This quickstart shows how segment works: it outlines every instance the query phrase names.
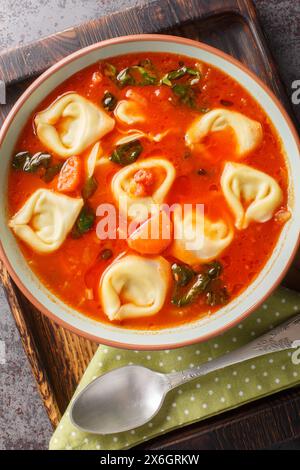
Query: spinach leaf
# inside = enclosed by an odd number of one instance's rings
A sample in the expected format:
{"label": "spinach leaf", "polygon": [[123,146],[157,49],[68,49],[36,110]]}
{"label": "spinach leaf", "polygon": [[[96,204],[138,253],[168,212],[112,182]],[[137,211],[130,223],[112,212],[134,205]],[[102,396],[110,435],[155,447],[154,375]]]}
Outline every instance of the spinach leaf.
{"label": "spinach leaf", "polygon": [[141,60],[138,65],[141,67],[142,67],[149,70],[154,70],[154,66],[152,62],[149,58],[148,58]]}
{"label": "spinach leaf", "polygon": [[17,170],[21,170],[25,172],[29,172],[33,173],[37,171],[38,168],[42,167],[47,169],[49,167],[52,157],[50,153],[44,152],[38,152],[33,155],[27,151],[22,151],[14,155],[12,162],[12,167]]}
{"label": "spinach leaf", "polygon": [[135,85],[136,83],[136,82],[135,78],[131,75],[130,71],[131,67],[126,67],[126,68],[120,71],[116,77],[117,83],[120,87],[123,87],[129,85]]}
{"label": "spinach leaf", "polygon": [[211,279],[215,279],[221,275],[223,268],[220,262],[218,261],[213,261],[213,262],[207,265],[207,273]]}
{"label": "spinach leaf", "polygon": [[143,149],[140,140],[135,140],[130,142],[117,146],[109,158],[113,162],[123,166],[130,164],[136,161]]}
{"label": "spinach leaf", "polygon": [[199,295],[205,291],[209,285],[211,281],[211,279],[207,273],[201,273],[196,276],[195,280],[192,285],[189,289],[185,294],[181,296],[175,295],[171,300],[174,305],[181,307],[188,305],[195,301]]}
{"label": "spinach leaf", "polygon": [[140,74],[142,79],[140,83],[139,84],[143,86],[144,85],[155,85],[158,83],[158,79],[157,76],[154,75],[149,73],[149,71],[145,69],[146,68],[139,66],[135,66],[137,67],[133,67],[133,69],[138,70]]}
{"label": "spinach leaf", "polygon": [[115,84],[121,88],[131,85],[131,86],[140,85],[138,86],[154,85],[158,84],[159,80],[152,63],[150,59],[146,59],[137,65],[133,65],[125,68],[119,71],[112,65],[108,63],[104,64],[104,74],[112,80]]}
{"label": "spinach leaf", "polygon": [[164,76],[161,80],[161,84],[164,84],[171,87],[172,85],[172,81],[179,79],[187,75],[189,75],[195,77],[193,80],[193,84],[195,84],[196,83],[195,78],[199,81],[201,76],[200,72],[196,69],[191,68],[184,65],[182,65],[179,69],[171,71],[165,75]]}
{"label": "spinach leaf", "polygon": [[150,85],[154,85],[158,83],[158,79],[156,75],[155,75],[144,67],[139,65],[135,65],[126,68],[120,71],[117,76],[116,79],[118,86],[123,87],[129,85],[138,85],[143,86]]}
{"label": "spinach leaf", "polygon": [[104,70],[104,75],[111,79],[113,81],[115,81],[117,74],[117,70],[115,66],[109,63],[105,63],[104,65],[103,72]]}
{"label": "spinach leaf", "polygon": [[172,86],[172,90],[174,94],[178,97],[180,102],[187,106],[191,108],[195,108],[196,106],[196,94],[191,85],[187,84],[176,84]]}
{"label": "spinach leaf", "polygon": [[51,182],[54,178],[60,171],[62,167],[64,164],[64,162],[61,162],[57,164],[49,167],[47,168],[43,177],[44,181],[47,183]]}
{"label": "spinach leaf", "polygon": [[84,200],[88,199],[89,198],[94,194],[98,187],[98,183],[95,177],[94,176],[90,176],[86,181],[82,189],[82,196]]}
{"label": "spinach leaf", "polygon": [[167,86],[172,87],[172,83],[170,79],[168,78],[168,74],[167,74],[160,80],[160,84],[163,84]]}
{"label": "spinach leaf", "polygon": [[[179,69],[171,71],[164,75],[160,81],[160,84],[165,85],[171,87],[173,92],[178,98],[181,103],[191,108],[196,108],[196,94],[193,88],[194,85],[200,81],[201,75],[199,71],[190,67],[185,66],[184,64],[179,64],[181,65]],[[179,78],[180,79],[184,77],[189,79],[176,82]]]}
{"label": "spinach leaf", "polygon": [[23,170],[23,168],[26,162],[30,160],[32,155],[27,151],[22,151],[15,154],[12,160],[12,167],[16,170]]}
{"label": "spinach leaf", "polygon": [[170,81],[178,79],[184,76],[187,72],[187,67],[183,66],[182,67],[176,70],[172,71],[167,74],[167,77]]}
{"label": "spinach leaf", "polygon": [[91,229],[94,223],[95,219],[95,215],[94,211],[91,207],[86,204],[85,204],[81,210],[81,211],[74,225],[71,234],[73,239],[74,238],[79,238],[82,236]]}
{"label": "spinach leaf", "polygon": [[113,256],[113,253],[111,249],[106,248],[101,251],[99,255],[101,259],[105,260],[105,261],[109,259]]}
{"label": "spinach leaf", "polygon": [[[219,261],[213,261],[213,262],[205,266],[203,272],[197,274],[189,267],[185,265],[179,265],[175,263],[172,267],[173,276],[176,282],[175,289],[171,302],[178,307],[183,307],[192,303],[202,294],[206,294],[206,300],[207,304],[213,306],[226,303],[229,298],[229,294],[219,278],[222,272],[223,268]],[[180,288],[189,286],[187,290]]]}
{"label": "spinach leaf", "polygon": [[207,292],[206,297],[206,303],[211,306],[222,305],[226,304],[228,302],[229,298],[229,294],[226,288],[224,287],[217,290],[211,290]]}
{"label": "spinach leaf", "polygon": [[107,91],[106,91],[102,99],[102,104],[105,110],[113,111],[115,108],[117,104],[117,100],[115,96],[111,93]]}
{"label": "spinach leaf", "polygon": [[224,106],[228,106],[226,107],[231,106],[233,105],[233,102],[229,100],[221,99],[220,101],[220,105],[221,104]]}
{"label": "spinach leaf", "polygon": [[195,76],[200,79],[201,77],[201,72],[200,74],[199,70],[188,67],[186,67],[186,73],[192,76]]}
{"label": "spinach leaf", "polygon": [[186,286],[191,280],[194,277],[195,273],[192,268],[191,268],[187,265],[174,263],[172,266],[172,275],[178,286]]}
{"label": "spinach leaf", "polygon": [[26,160],[23,167],[23,171],[25,172],[29,172],[33,173],[37,171],[38,168],[42,167],[46,169],[49,167],[52,158],[50,154],[46,152],[38,152],[31,157],[31,158]]}

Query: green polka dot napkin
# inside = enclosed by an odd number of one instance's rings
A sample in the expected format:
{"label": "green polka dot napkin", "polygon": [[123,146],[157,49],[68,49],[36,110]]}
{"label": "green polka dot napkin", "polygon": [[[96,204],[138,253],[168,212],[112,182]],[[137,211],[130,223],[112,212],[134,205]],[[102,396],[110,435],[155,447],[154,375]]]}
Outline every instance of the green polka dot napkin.
{"label": "green polka dot napkin", "polygon": [[[150,422],[143,426],[134,430],[112,435],[100,436],[81,432],[70,423],[68,408],[64,415],[50,442],[50,449],[100,449],[107,450],[128,448],[176,428],[210,417],[254,400],[300,383],[300,365],[294,365],[291,359],[292,351],[284,351],[266,355],[210,374],[171,391],[158,415]],[[100,346],[88,367],[77,389],[76,394],[96,377],[114,368],[130,364],[140,364],[161,372],[177,371],[201,364],[251,341],[255,337],[264,333],[300,311],[300,294],[280,287],[254,314],[224,334],[207,342],[179,349],[150,352],[129,351]]]}

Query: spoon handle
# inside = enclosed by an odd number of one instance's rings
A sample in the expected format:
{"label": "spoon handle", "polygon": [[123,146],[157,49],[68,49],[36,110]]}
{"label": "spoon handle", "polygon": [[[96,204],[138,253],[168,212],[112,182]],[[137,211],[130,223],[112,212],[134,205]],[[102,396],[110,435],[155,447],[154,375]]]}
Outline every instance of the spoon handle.
{"label": "spoon handle", "polygon": [[217,370],[263,355],[300,346],[300,313],[272,330],[252,341],[246,345],[197,367],[174,373],[166,374],[169,381],[170,390],[182,384]]}

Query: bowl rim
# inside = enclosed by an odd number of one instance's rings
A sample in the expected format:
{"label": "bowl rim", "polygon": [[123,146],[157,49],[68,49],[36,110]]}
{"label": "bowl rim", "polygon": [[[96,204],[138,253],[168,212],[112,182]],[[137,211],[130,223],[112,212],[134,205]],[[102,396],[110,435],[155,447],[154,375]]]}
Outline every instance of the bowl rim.
{"label": "bowl rim", "polygon": [[[156,41],[170,42],[176,44],[191,46],[211,53],[231,63],[240,69],[256,82],[267,94],[277,107],[285,120],[300,152],[300,142],[298,134],[294,125],[287,112],[279,100],[266,84],[243,64],[239,61],[228,54],[216,48],[201,42],[186,38],[176,36],[159,34],[135,34],[137,35],[122,36],[105,40],[80,49],[58,61],[43,73],[27,88],[14,105],[7,116],[0,130],[0,146],[1,146],[12,123],[16,115],[25,102],[40,85],[53,74],[57,72],[62,67],[95,50],[112,45],[141,41],[151,42]],[[20,290],[33,305],[51,320],[60,326],[78,335],[96,343],[123,349],[153,350],[174,349],[191,345],[206,341],[223,333],[238,324],[247,317],[264,302],[283,279],[291,264],[300,244],[300,234],[298,234],[298,238],[284,268],[274,281],[272,285],[263,296],[236,318],[211,332],[194,339],[170,344],[148,345],[123,343],[119,341],[103,339],[98,336],[85,332],[71,325],[67,322],[58,317],[36,299],[23,283],[15,271],[4,250],[0,238],[0,259],[4,264],[9,274]]]}

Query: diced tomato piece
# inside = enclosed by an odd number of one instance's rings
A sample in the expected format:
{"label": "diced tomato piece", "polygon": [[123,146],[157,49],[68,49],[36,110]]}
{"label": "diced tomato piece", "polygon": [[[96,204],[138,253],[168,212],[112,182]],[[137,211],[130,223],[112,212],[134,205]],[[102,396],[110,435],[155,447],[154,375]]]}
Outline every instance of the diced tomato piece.
{"label": "diced tomato piece", "polygon": [[82,169],[82,164],[81,159],[77,156],[73,156],[68,158],[61,169],[58,178],[57,187],[58,191],[65,192],[71,192],[75,191],[78,187],[81,181]]}
{"label": "diced tomato piece", "polygon": [[143,169],[139,169],[134,175],[134,181],[138,183],[142,183],[144,186],[149,187],[153,185],[154,183],[154,175],[151,171]]}
{"label": "diced tomato piece", "polygon": [[151,194],[153,186],[155,180],[154,176],[152,172],[148,170],[140,169],[133,175],[133,179],[131,180],[129,190],[134,196],[139,197],[144,197],[150,194]]}
{"label": "diced tomato piece", "polygon": [[130,192],[134,195],[138,197],[143,197],[148,195],[151,194],[152,189],[154,182],[154,176],[152,172],[148,170],[140,169],[134,174],[133,179],[130,185]]}

